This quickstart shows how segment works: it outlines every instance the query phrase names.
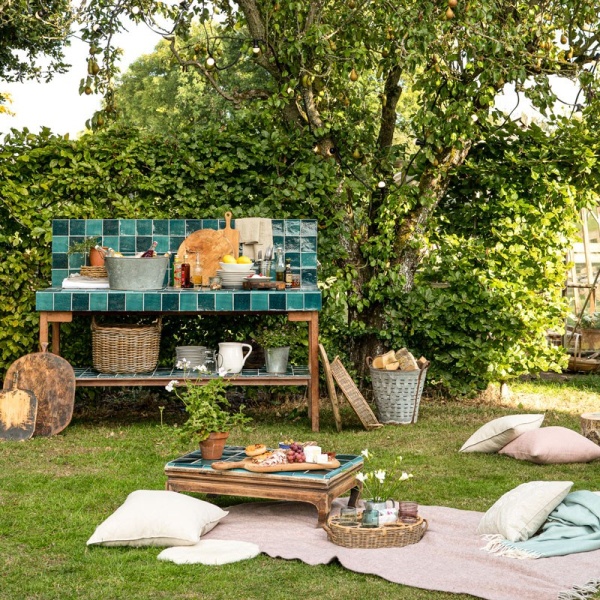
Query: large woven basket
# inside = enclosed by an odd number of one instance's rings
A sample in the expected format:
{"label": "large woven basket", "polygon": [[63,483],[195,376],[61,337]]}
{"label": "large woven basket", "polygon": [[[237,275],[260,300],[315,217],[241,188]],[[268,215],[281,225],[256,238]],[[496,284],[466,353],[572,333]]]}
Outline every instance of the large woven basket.
{"label": "large woven basket", "polygon": [[427,373],[427,365],[423,369],[412,371],[390,371],[372,368],[370,356],[367,360],[370,370],[374,397],[378,412],[379,423],[388,424],[411,424],[417,422],[421,397]]}
{"label": "large woven basket", "polygon": [[356,548],[371,549],[391,547],[399,547],[417,543],[421,540],[427,529],[428,525],[426,520],[420,517],[414,524],[405,524],[400,521],[377,528],[366,528],[355,526],[340,525],[338,517],[330,517],[325,528],[330,541],[337,545],[349,548]]}
{"label": "large woven basket", "polygon": [[99,325],[93,317],[92,322],[92,336],[93,366],[95,370],[101,373],[117,374],[122,373],[142,373],[151,372],[156,368],[158,360],[162,323],[160,316],[154,323],[148,325],[138,324],[115,324]]}

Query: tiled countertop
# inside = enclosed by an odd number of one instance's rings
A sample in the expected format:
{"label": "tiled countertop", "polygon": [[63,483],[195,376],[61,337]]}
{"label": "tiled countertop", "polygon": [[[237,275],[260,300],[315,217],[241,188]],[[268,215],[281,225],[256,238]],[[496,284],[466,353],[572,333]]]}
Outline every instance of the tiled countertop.
{"label": "tiled countertop", "polygon": [[168,288],[143,292],[139,291],[99,290],[64,290],[58,286],[36,291],[36,311],[106,312],[217,312],[308,311],[320,311],[322,307],[322,292],[316,287],[303,288],[282,291],[270,290],[217,290],[219,291]]}

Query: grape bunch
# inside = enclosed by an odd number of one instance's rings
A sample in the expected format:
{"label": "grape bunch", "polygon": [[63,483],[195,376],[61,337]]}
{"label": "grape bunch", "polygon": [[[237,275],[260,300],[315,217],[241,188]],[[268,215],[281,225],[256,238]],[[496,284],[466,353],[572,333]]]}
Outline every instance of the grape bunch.
{"label": "grape bunch", "polygon": [[295,442],[291,444],[290,443],[290,447],[287,451],[286,456],[289,463],[301,463],[306,461],[303,446],[300,444]]}

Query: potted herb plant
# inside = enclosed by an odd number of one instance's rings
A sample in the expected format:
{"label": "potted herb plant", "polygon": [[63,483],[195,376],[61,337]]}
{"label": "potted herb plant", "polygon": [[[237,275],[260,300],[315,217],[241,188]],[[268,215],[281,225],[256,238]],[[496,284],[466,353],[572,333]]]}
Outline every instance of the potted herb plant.
{"label": "potted herb plant", "polygon": [[172,380],[166,387],[167,391],[174,391],[178,398],[183,402],[187,416],[186,420],[179,429],[179,436],[186,442],[199,440],[203,458],[214,460],[221,458],[225,444],[231,430],[238,428],[245,429],[252,419],[244,414],[244,405],[240,406],[239,410],[232,411],[226,395],[230,382],[222,377],[217,377],[205,383],[198,381],[191,381],[187,379],[181,383],[177,380]]}
{"label": "potted herb plant", "polygon": [[98,237],[89,237],[73,243],[68,250],[68,254],[81,254],[84,258],[84,265],[89,259],[89,266],[104,266],[104,258],[100,252],[95,247],[99,244]]}
{"label": "potted herb plant", "polygon": [[290,347],[290,341],[292,338],[293,332],[289,321],[280,321],[266,322],[251,335],[254,339],[264,350],[265,355],[266,371],[269,373],[286,373],[288,364]]}

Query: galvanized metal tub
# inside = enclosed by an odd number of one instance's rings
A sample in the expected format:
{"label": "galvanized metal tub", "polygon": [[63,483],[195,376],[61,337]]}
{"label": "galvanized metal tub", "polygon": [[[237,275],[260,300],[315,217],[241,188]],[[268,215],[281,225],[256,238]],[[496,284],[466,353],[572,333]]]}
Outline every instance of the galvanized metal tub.
{"label": "galvanized metal tub", "polygon": [[123,257],[105,257],[105,265],[108,276],[110,289],[123,290],[147,290],[160,289],[164,288],[166,284],[165,279],[167,268],[169,264],[169,257],[164,256],[149,258]]}

